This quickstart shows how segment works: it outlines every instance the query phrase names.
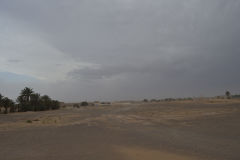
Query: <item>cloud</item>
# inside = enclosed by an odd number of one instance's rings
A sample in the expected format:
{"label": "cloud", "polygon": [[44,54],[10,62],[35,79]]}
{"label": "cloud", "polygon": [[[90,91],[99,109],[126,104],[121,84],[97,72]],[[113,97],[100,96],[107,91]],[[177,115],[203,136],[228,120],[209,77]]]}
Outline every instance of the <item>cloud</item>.
{"label": "cloud", "polygon": [[40,33],[33,33],[27,29],[26,29],[16,21],[10,18],[3,18],[0,23],[3,26],[7,25],[9,27],[1,32],[2,37],[0,40],[1,54],[0,67],[0,71],[5,72],[9,72],[17,74],[22,74],[34,77],[37,79],[47,81],[54,81],[63,80],[67,79],[66,73],[76,68],[88,66],[91,67],[92,64],[85,62],[75,61],[73,58],[69,57],[59,50],[48,44],[38,35]]}
{"label": "cloud", "polygon": [[32,86],[51,94],[64,100],[75,101],[83,97],[83,99],[140,99],[146,97],[186,96],[203,96],[220,94],[226,90],[238,91],[240,77],[236,69],[240,67],[238,61],[240,57],[240,24],[239,20],[240,10],[240,0],[214,0],[210,1],[192,0],[172,0],[166,1],[146,0],[106,0],[100,1],[96,0],[88,1],[84,0],[80,1],[74,0],[65,1],[61,0],[41,1],[24,0],[20,1],[15,0],[11,1],[3,0],[0,3],[0,25],[2,29],[0,33],[0,71],[30,76],[42,81]]}
{"label": "cloud", "polygon": [[13,63],[18,63],[22,62],[22,60],[16,59],[9,59],[8,62]]}

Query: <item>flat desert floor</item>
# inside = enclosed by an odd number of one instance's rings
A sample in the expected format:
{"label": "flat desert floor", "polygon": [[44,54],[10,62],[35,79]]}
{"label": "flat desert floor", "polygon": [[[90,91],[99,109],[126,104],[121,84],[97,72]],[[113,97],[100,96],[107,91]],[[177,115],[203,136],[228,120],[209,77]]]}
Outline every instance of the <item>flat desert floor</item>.
{"label": "flat desert floor", "polygon": [[0,114],[0,159],[3,160],[105,160],[204,160],[240,160],[240,101],[226,100],[195,100],[193,101],[171,102],[145,103],[114,103],[109,106],[104,106],[84,107],[79,109],[68,107],[57,111],[35,112],[17,113],[5,115]]}

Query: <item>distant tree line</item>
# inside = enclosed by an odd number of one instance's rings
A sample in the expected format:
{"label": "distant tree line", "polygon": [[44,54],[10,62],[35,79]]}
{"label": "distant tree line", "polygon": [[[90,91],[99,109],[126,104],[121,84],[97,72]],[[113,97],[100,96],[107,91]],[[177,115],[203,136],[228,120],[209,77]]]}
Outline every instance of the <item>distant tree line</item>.
{"label": "distant tree line", "polygon": [[239,99],[240,99],[240,95],[232,95],[233,100],[234,98]]}
{"label": "distant tree line", "polygon": [[240,95],[236,94],[234,95],[230,95],[232,94],[228,91],[226,91],[225,95],[227,99],[232,99],[230,98],[235,99],[239,99],[240,97]]}
{"label": "distant tree line", "polygon": [[217,99],[240,99],[240,94],[237,94],[233,95],[229,92],[231,91],[227,91],[226,90],[225,95],[220,96],[216,96]]}
{"label": "distant tree line", "polygon": [[88,106],[90,104],[88,102],[84,101],[79,104],[77,103],[73,104],[73,107],[76,108],[80,108],[80,106]]}
{"label": "distant tree line", "polygon": [[146,102],[163,102],[167,101],[165,102],[178,101],[191,101],[194,99],[190,97],[186,98],[172,98],[158,99],[160,100],[156,99],[150,99],[152,100],[144,99],[142,102],[148,103]]}
{"label": "distant tree line", "polygon": [[[35,93],[33,90],[33,89],[27,87],[22,90],[21,90],[20,94],[15,102],[7,97],[5,97],[0,94],[0,113],[3,113],[7,114],[9,112],[17,112],[36,111],[55,110],[60,108],[60,102],[56,100],[52,100],[48,95],[43,95],[42,97],[39,93]],[[2,109],[4,109],[4,111],[2,112]]]}
{"label": "distant tree line", "polygon": [[[160,100],[156,99],[147,100],[149,99],[143,99],[142,102],[146,102],[144,103],[151,102],[164,102],[179,101],[190,101],[194,100],[194,98],[188,97],[184,98],[172,98],[158,99]],[[225,95],[220,96],[216,96],[215,98],[220,99],[240,99],[240,94],[237,94],[233,95],[229,92],[231,91],[227,91],[226,90]]]}

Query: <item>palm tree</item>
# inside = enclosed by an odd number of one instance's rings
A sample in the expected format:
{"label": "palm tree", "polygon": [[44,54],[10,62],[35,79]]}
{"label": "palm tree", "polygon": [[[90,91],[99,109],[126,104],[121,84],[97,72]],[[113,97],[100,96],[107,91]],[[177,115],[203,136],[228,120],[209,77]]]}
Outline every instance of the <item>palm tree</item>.
{"label": "palm tree", "polygon": [[8,108],[9,108],[11,104],[10,105],[11,102],[9,98],[5,97],[2,99],[3,108],[4,106],[5,110],[4,113],[7,114],[8,112]]}
{"label": "palm tree", "polygon": [[3,97],[0,93],[0,114],[1,112],[2,105],[3,99]]}
{"label": "palm tree", "polygon": [[10,109],[10,111],[11,113],[16,111],[16,106],[14,101],[10,99],[9,105]]}
{"label": "palm tree", "polygon": [[33,91],[33,89],[26,87],[21,91],[20,95],[21,93],[21,95],[24,99],[25,100],[28,102],[30,101],[30,98],[31,94],[35,93]]}
{"label": "palm tree", "polygon": [[225,94],[228,99],[230,99],[231,93],[228,91],[227,90]]}
{"label": "palm tree", "polygon": [[48,95],[45,95],[41,97],[41,101],[44,106],[45,109],[48,110],[50,109],[52,100],[51,99]]}
{"label": "palm tree", "polygon": [[[51,105],[53,110],[61,108],[60,107],[60,102],[56,100],[54,100],[52,101],[52,105]],[[79,109],[79,106],[78,107]]]}
{"label": "palm tree", "polygon": [[37,111],[39,110],[40,104],[40,94],[36,93],[34,93],[30,95],[30,104],[32,108],[32,110]]}
{"label": "palm tree", "polygon": [[16,102],[17,100],[18,106],[18,112],[20,112],[25,111],[24,107],[25,103],[23,96],[20,95],[17,99]]}
{"label": "palm tree", "polygon": [[40,96],[40,94],[36,93],[34,93],[33,89],[26,87],[20,92],[20,94],[16,101],[16,103],[12,100],[8,98],[3,96],[0,93],[0,114],[3,107],[5,109],[4,112],[6,115],[8,112],[8,111],[12,112],[19,111],[17,112],[36,111],[42,111],[52,109],[59,109],[60,107],[60,102],[55,100],[52,100],[48,95]]}
{"label": "palm tree", "polygon": [[19,110],[24,112],[27,111],[32,110],[31,106],[30,105],[30,98],[31,94],[35,93],[33,91],[33,89],[26,87],[20,92],[20,95],[17,99],[18,104],[19,102]]}
{"label": "palm tree", "polygon": [[34,93],[30,95],[30,101],[31,105],[38,105],[40,100],[40,94],[36,93]]}

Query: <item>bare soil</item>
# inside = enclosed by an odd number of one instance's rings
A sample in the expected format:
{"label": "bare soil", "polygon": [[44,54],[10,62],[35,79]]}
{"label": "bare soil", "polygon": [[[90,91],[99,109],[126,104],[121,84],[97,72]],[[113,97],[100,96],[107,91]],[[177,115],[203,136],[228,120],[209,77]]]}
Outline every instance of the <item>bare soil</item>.
{"label": "bare soil", "polygon": [[144,103],[115,103],[109,106],[94,106],[75,109],[70,107],[56,111],[36,112],[17,113],[5,115],[0,114],[0,160],[27,160],[31,159],[38,160],[80,160],[148,160],[157,160],[161,159],[168,160],[240,160],[240,102],[231,100],[194,100],[196,101],[172,102]]}

